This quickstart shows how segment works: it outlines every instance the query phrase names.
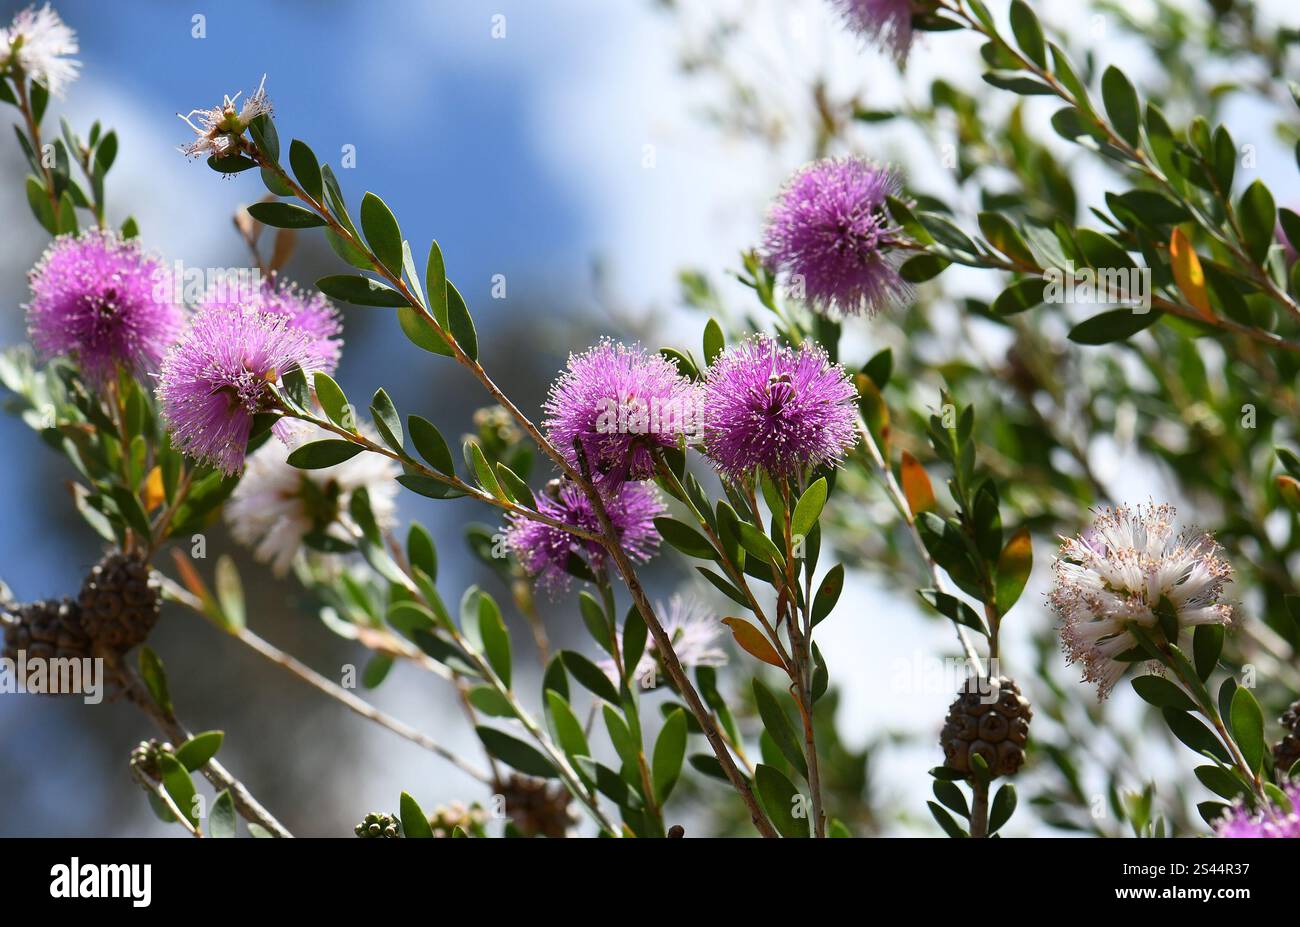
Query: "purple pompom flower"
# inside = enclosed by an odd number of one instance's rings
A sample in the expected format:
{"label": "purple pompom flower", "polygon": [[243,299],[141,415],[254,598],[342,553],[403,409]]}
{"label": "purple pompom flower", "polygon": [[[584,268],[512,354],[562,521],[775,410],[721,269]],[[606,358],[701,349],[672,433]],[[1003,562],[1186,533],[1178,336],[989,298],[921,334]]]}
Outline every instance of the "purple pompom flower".
{"label": "purple pompom flower", "polygon": [[1283,790],[1290,804],[1290,808],[1268,801],[1257,813],[1252,813],[1239,802],[1215,824],[1215,836],[1222,838],[1300,838],[1300,783],[1293,782],[1284,786]]}
{"label": "purple pompom flower", "polygon": [[259,277],[256,287],[241,287],[233,281],[226,285],[212,288],[204,302],[204,306],[253,307],[266,314],[284,317],[288,326],[302,331],[309,337],[314,368],[332,375],[338,366],[342,348],[342,321],[337,308],[324,294],[316,290],[305,292],[292,283],[274,274],[269,278]]}
{"label": "purple pompom flower", "polygon": [[75,357],[88,381],[100,387],[111,381],[121,365],[138,375],[156,371],[163,356],[183,328],[183,312],[157,287],[158,258],[144,252],[135,240],[125,240],[112,232],[88,231],[76,237],[68,235],[57,237],[28,276],[33,299],[26,305],[29,335],[38,352],[47,357],[66,355]]}
{"label": "purple pompom flower", "polygon": [[858,158],[822,159],[805,166],[793,175],[770,208],[764,235],[763,256],[769,268],[786,273],[789,290],[816,311],[846,315],[873,314],[910,299],[912,289],[897,272],[903,253],[893,248],[902,240],[901,229],[893,224],[886,211],[886,197],[899,194],[902,182],[892,170]]}
{"label": "purple pompom flower", "polygon": [[284,318],[246,308],[214,305],[196,315],[183,339],[169,351],[163,362],[157,393],[176,448],[189,456],[212,464],[230,475],[242,469],[254,415],[269,408],[272,385],[293,368],[302,368],[309,376],[316,369],[310,338],[304,331],[289,326]]}
{"label": "purple pompom flower", "polygon": [[[607,553],[603,546],[593,541],[576,537],[559,528],[513,513],[508,519],[505,531],[508,544],[529,576],[552,592],[567,588],[569,577],[567,569],[570,556],[576,556],[595,571],[604,566]],[[653,520],[667,511],[656,489],[649,483],[623,483],[602,498],[624,553],[633,561],[646,562],[657,550],[661,538]],[[567,480],[553,482],[537,500],[539,512],[564,523],[594,533],[601,533],[601,526],[588,498],[578,486]]]}
{"label": "purple pompom flower", "polygon": [[905,64],[913,38],[912,20],[913,10],[913,0],[833,0],[851,30],[890,52],[899,64]]}
{"label": "purple pompom flower", "polygon": [[759,466],[775,477],[790,477],[807,468],[837,462],[857,441],[855,401],[858,393],[843,368],[830,362],[824,350],[807,342],[797,351],[777,344],[768,336],[755,336],[724,352],[709,369],[705,386],[705,451],[723,475],[736,481],[747,477]]}
{"label": "purple pompom flower", "polygon": [[583,353],[570,356],[566,371],[554,382],[545,406],[548,437],[574,468],[582,468],[573,444],[580,443],[593,479],[607,487],[627,480],[646,480],[654,474],[653,448],[675,446],[679,437],[697,438],[701,427],[699,389],[681,374],[673,363],[660,355],[606,340]]}

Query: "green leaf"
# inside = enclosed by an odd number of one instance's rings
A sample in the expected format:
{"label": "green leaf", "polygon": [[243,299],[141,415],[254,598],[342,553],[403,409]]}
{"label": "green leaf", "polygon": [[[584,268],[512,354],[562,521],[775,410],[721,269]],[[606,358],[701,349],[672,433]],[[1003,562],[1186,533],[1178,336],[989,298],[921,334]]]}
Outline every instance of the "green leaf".
{"label": "green leaf", "polygon": [[259,151],[270,161],[278,163],[280,155],[280,145],[277,132],[269,114],[263,113],[252,120],[249,125],[249,132]]}
{"label": "green leaf", "polygon": [[114,485],[110,490],[111,497],[121,515],[135,532],[146,538],[150,536],[151,530],[149,519],[137,496],[132,492],[124,487]]}
{"label": "green leaf", "polygon": [[829,494],[827,481],[823,476],[809,486],[800,497],[793,512],[791,527],[792,535],[796,537],[806,537],[816,524]]}
{"label": "green leaf", "polygon": [[1046,47],[1042,28],[1035,13],[1024,0],[1013,0],[1010,9],[1010,20],[1013,33],[1020,48],[1034,63],[1045,67],[1047,63]]}
{"label": "green leaf", "polygon": [[140,671],[143,680],[155,703],[168,715],[174,714],[174,710],[162,661],[152,649],[146,645],[141,647],[139,659]]}
{"label": "green leaf", "polygon": [[977,613],[967,603],[953,595],[933,589],[922,589],[917,592],[923,600],[941,614],[958,624],[972,628],[982,634],[989,634],[983,622]]}
{"label": "green leaf", "polygon": [[919,254],[905,261],[898,270],[904,280],[913,283],[919,283],[927,281],[939,275],[950,265],[950,261],[932,254]]}
{"label": "green leaf", "polygon": [[988,832],[992,834],[998,831],[1010,819],[1017,805],[1017,794],[1013,785],[1009,783],[1002,786],[995,795],[990,807],[988,826]]}
{"label": "green leaf", "polygon": [[626,768],[635,770],[639,765],[640,748],[639,743],[621,714],[608,703],[602,706],[602,714],[611,743]]}
{"label": "green leaf", "polygon": [[811,612],[811,620],[814,627],[828,616],[835,606],[842,592],[844,581],[844,569],[843,564],[837,563],[827,572],[814,596]]}
{"label": "green leaf", "polygon": [[[281,387],[286,397],[298,408],[304,410],[312,410],[312,400],[310,387],[307,382],[304,370],[299,366],[295,366],[284,372],[281,377]],[[265,425],[268,431],[271,423],[269,422]]]}
{"label": "green leaf", "polygon": [[892,374],[893,364],[892,349],[887,347],[874,354],[861,370],[872,382],[877,391],[883,390],[888,383]]}
{"label": "green leaf", "polygon": [[706,365],[712,365],[714,361],[725,349],[725,337],[720,325],[711,317],[706,324],[703,337],[703,352]]}
{"label": "green leaf", "polygon": [[53,209],[43,184],[34,177],[29,175],[26,179],[25,186],[29,206],[40,223],[50,234],[57,234],[57,224]]}
{"label": "green leaf", "polygon": [[692,527],[682,522],[666,516],[654,518],[655,527],[666,542],[676,549],[688,556],[709,560],[716,559],[716,552],[708,540],[699,532]]}
{"label": "green leaf", "polygon": [[228,789],[223,789],[215,798],[209,814],[207,836],[214,838],[233,838],[237,836],[237,817],[233,799]]}
{"label": "green leaf", "polygon": [[[291,197],[296,195],[294,188],[276,171],[266,168],[261,168],[259,173],[264,185],[269,192],[279,197]],[[220,171],[219,161],[210,158],[208,162],[209,166]],[[326,229],[326,235],[331,237],[335,236],[332,230]]]}
{"label": "green leaf", "polygon": [[324,226],[327,222],[313,212],[289,203],[279,202],[259,202],[248,206],[247,211],[254,219],[267,226],[290,229],[304,229]]}
{"label": "green leaf", "polygon": [[765,534],[753,525],[747,522],[741,522],[739,526],[740,540],[746,551],[762,561],[774,563],[783,570],[785,561],[783,556],[773,541]]}
{"label": "green leaf", "polygon": [[573,712],[564,696],[553,689],[545,689],[545,695],[551,724],[556,740],[567,755],[571,757],[582,756],[590,756],[590,749],[581,723]]}
{"label": "green leaf", "polygon": [[384,681],[394,665],[394,659],[391,655],[383,653],[376,653],[368,661],[362,673],[361,684],[367,689],[377,688]]}
{"label": "green leaf", "polygon": [[488,685],[480,685],[471,689],[467,696],[471,704],[480,711],[490,716],[497,717],[513,718],[517,717],[517,713],[507,698],[494,688]]}
{"label": "green leaf", "polygon": [[1258,264],[1264,260],[1273,242],[1276,224],[1276,211],[1273,197],[1265,184],[1257,179],[1243,192],[1238,205],[1238,217],[1247,251]]}
{"label": "green leaf", "polygon": [[981,212],[978,216],[978,221],[981,231],[993,247],[1014,261],[1028,268],[1037,267],[1037,261],[1028,245],[1009,219],[998,213],[990,212]]}
{"label": "green leaf", "polygon": [[1195,702],[1177,685],[1161,676],[1153,675],[1142,675],[1131,680],[1132,687],[1143,700],[1159,708],[1168,708],[1184,711],[1193,711],[1196,707]]}
{"label": "green leaf", "polygon": [[397,313],[399,324],[403,332],[410,341],[423,350],[436,355],[449,357],[454,355],[447,341],[428,320],[424,313],[408,305],[398,307]]}
{"label": "green leaf", "polygon": [[933,817],[950,838],[963,838],[969,836],[951,815],[945,809],[935,802],[927,800],[927,805]]}
{"label": "green leaf", "polygon": [[448,282],[447,286],[448,302],[448,326],[452,336],[465,354],[472,360],[478,360],[478,341],[475,327],[463,297],[454,285]]}
{"label": "green leaf", "polygon": [[933,783],[932,789],[935,796],[943,805],[960,816],[970,819],[970,811],[964,794],[958,786],[951,781],[939,779]]}
{"label": "green leaf", "polygon": [[509,634],[498,606],[491,596],[485,593],[479,596],[478,615],[478,623],[486,658],[489,664],[508,689],[511,685],[511,647]]}
{"label": "green leaf", "polygon": [[402,236],[397,220],[382,199],[370,192],[366,192],[363,197],[359,213],[361,226],[371,250],[387,270],[396,278],[401,278],[403,270]]}
{"label": "green leaf", "polygon": [[195,798],[197,793],[189,773],[177,758],[167,753],[160,753],[159,760],[162,784],[178,808],[190,821],[195,827],[199,827],[201,823],[198,816]]}
{"label": "green leaf", "polygon": [[401,293],[387,285],[371,278],[352,274],[341,274],[322,277],[316,281],[317,288],[330,297],[356,305],[385,308],[398,307],[409,307],[407,300]]}
{"label": "green leaf", "polygon": [[330,421],[338,425],[346,427],[354,427],[355,423],[344,425],[348,403],[345,393],[333,378],[322,371],[316,371],[313,376],[313,384],[317,398]]}
{"label": "green leaf", "polygon": [[176,758],[186,770],[191,772],[196,771],[206,764],[219,750],[224,738],[224,733],[220,731],[208,731],[194,735],[177,749],[174,754]]}
{"label": "green leaf", "polygon": [[467,464],[474,473],[480,486],[495,498],[502,499],[506,498],[494,471],[489,464],[482,449],[476,441],[470,440],[464,445],[464,455]]}
{"label": "green leaf", "polygon": [[392,450],[404,455],[404,438],[400,416],[386,391],[381,387],[373,395],[370,410],[376,428],[385,442]]}
{"label": "green leaf", "polygon": [[1103,103],[1112,124],[1120,136],[1131,145],[1136,147],[1140,137],[1140,105],[1137,93],[1127,76],[1118,68],[1112,65],[1107,68],[1103,75],[1101,84]]}
{"label": "green leaf", "polygon": [[348,460],[362,452],[363,448],[354,442],[338,439],[324,439],[299,446],[288,455],[287,462],[290,466],[308,470],[328,468]]}
{"label": "green leaf", "polygon": [[444,259],[437,241],[432,241],[426,267],[426,295],[429,310],[436,322],[445,330],[448,325],[448,305],[447,282]]}
{"label": "green leaf", "polygon": [[289,159],[291,168],[298,183],[311,197],[319,202],[323,197],[323,185],[322,176],[318,160],[308,145],[297,139],[293,139],[290,146]]}
{"label": "green leaf", "polygon": [[1193,655],[1196,672],[1203,681],[1207,681],[1217,665],[1224,642],[1225,630],[1222,625],[1214,624],[1198,625],[1193,634]]}
{"label": "green leaf", "polygon": [[589,632],[602,649],[609,653],[613,653],[614,645],[610,635],[608,617],[600,604],[591,593],[584,590],[579,593],[580,613]]}
{"label": "green leaf", "polygon": [[763,805],[776,828],[786,838],[802,838],[809,837],[809,817],[795,817],[794,810],[799,792],[786,776],[774,767],[759,763],[755,770],[755,784]]}
{"label": "green leaf", "polygon": [[1086,320],[1073,327],[1068,335],[1069,340],[1079,344],[1090,345],[1100,345],[1124,340],[1146,329],[1159,320],[1161,313],[1155,309],[1140,313],[1127,308],[1120,308],[1101,313]]}
{"label": "green leaf", "polygon": [[1198,780],[1206,787],[1217,795],[1230,801],[1240,798],[1247,798],[1250,793],[1250,788],[1235,775],[1222,767],[1207,764],[1196,768],[1194,772]]}
{"label": "green leaf", "polygon": [[1046,279],[1038,277],[1021,280],[1012,284],[995,298],[990,308],[995,315],[1006,316],[1026,311],[1042,304],[1044,300],[1044,294],[1048,283]]}
{"label": "green leaf", "polygon": [[1231,725],[1232,735],[1242,755],[1250,769],[1257,773],[1263,768],[1264,758],[1268,748],[1264,736],[1264,718],[1260,705],[1248,689],[1240,686],[1232,697],[1231,708]]}
{"label": "green leaf", "polygon": [[[257,161],[236,154],[219,158],[211,155],[206,162],[210,169],[216,172],[226,174],[234,174],[243,172],[257,167]],[[95,169],[95,177],[101,177],[100,169],[102,163],[97,161]],[[285,188],[292,194],[292,188],[285,184]]]}
{"label": "green leaf", "polygon": [[524,480],[502,462],[498,461],[495,466],[495,473],[504,492],[515,501],[534,509],[536,508],[536,503],[533,493]]}
{"label": "green leaf", "polygon": [[1046,96],[1055,95],[1050,86],[1036,79],[1020,76],[1014,73],[986,72],[981,75],[983,80],[992,86],[1026,96],[1037,95]]}
{"label": "green leaf", "polygon": [[456,472],[453,458],[450,449],[437,428],[425,419],[416,415],[412,415],[407,418],[413,444],[420,455],[431,467],[447,476],[455,476]]}
{"label": "green leaf", "polygon": [[571,650],[565,650],[560,653],[563,664],[570,674],[582,685],[597,696],[614,705],[620,704],[618,691],[608,677],[598,666],[581,654]]}
{"label": "green leaf", "polygon": [[630,674],[634,671],[638,664],[644,651],[648,636],[648,629],[644,619],[639,610],[635,606],[630,609],[625,617],[621,636],[624,666]]}
{"label": "green leaf", "polygon": [[403,838],[433,838],[433,833],[428,818],[422,810],[417,801],[407,792],[401,792],[399,804],[399,815],[401,822],[402,834]]}
{"label": "green leaf", "polygon": [[1188,220],[1192,217],[1186,208],[1158,192],[1146,190],[1133,190],[1116,197],[1117,201],[1130,211],[1133,216],[1143,224],[1161,226],[1177,224]]}
{"label": "green leaf", "polygon": [[554,768],[544,755],[530,745],[497,729],[481,725],[475,730],[489,754],[522,773],[542,778],[555,778],[556,774]]}
{"label": "green leaf", "polygon": [[659,354],[674,364],[681,375],[691,380],[697,380],[701,378],[701,374],[693,358],[682,352],[670,347],[659,348]]}
{"label": "green leaf", "polygon": [[658,802],[661,806],[668,798],[679,777],[684,760],[687,743],[687,720],[685,710],[678,708],[672,711],[660,731],[653,750],[652,779]]}
{"label": "green leaf", "polygon": [[1197,753],[1207,753],[1225,762],[1231,762],[1227,751],[1215,735],[1203,724],[1189,713],[1170,708],[1163,708],[1162,714],[1168,726],[1177,739]]}
{"label": "green leaf", "polygon": [[765,729],[787,761],[806,779],[808,775],[807,763],[800,745],[800,741],[788,716],[782,708],[776,697],[758,678],[754,678],[752,685],[757,708]]}

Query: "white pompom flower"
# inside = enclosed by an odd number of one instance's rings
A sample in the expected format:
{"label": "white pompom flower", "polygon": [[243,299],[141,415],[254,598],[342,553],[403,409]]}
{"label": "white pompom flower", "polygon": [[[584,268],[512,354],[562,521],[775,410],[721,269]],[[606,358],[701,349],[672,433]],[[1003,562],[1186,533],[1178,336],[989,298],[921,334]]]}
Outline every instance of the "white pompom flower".
{"label": "white pompom flower", "polygon": [[[286,574],[308,535],[323,534],[350,541],[356,528],[348,513],[351,497],[358,489],[366,489],[373,515],[381,528],[393,525],[400,466],[388,457],[365,452],[334,466],[316,470],[300,470],[286,463],[290,449],[279,441],[268,441],[247,459],[243,476],[225,507],[225,519],[236,541],[251,548],[259,561],[270,564],[277,577]],[[291,432],[294,445],[332,436],[312,425]],[[365,427],[362,434],[374,437]]]}
{"label": "white pompom flower", "polygon": [[0,30],[0,73],[15,73],[42,84],[54,97],[62,97],[64,91],[78,76],[80,62],[69,56],[77,54],[79,47],[75,31],[65,24],[57,12],[47,4],[40,9],[29,7],[17,13],[9,26]]}
{"label": "white pompom flower", "polygon": [[257,90],[238,104],[241,93],[231,96],[225,95],[220,105],[212,108],[192,110],[189,114],[177,114],[195,133],[197,137],[187,145],[181,146],[180,151],[187,156],[194,157],[209,155],[218,158],[237,153],[239,141],[253,120],[273,110],[265,89],[266,75],[263,76]]}
{"label": "white pompom flower", "polygon": [[[727,653],[716,644],[723,630],[720,620],[697,599],[681,595],[673,595],[666,610],[660,603],[655,606],[663,627],[672,642],[673,650],[682,666],[687,669],[704,666],[715,667],[727,664]],[[662,680],[664,675],[656,641],[651,636],[630,678],[644,688],[655,688]],[[612,659],[605,659],[598,664],[613,681],[618,682],[617,670]],[[616,642],[621,653],[623,633],[619,631]]]}
{"label": "white pompom flower", "polygon": [[1083,664],[1083,681],[1097,683],[1099,696],[1104,699],[1130,663],[1118,657],[1141,646],[1130,629],[1136,625],[1157,641],[1176,643],[1181,632],[1202,624],[1226,624],[1232,619],[1232,606],[1221,602],[1225,585],[1232,581],[1233,568],[1221,555],[1223,550],[1210,534],[1190,529],[1176,532],[1173,523],[1177,511],[1170,504],[1153,505],[1132,509],[1126,506],[1100,511],[1091,528],[1074,538],[1064,539],[1054,570],[1056,579],[1048,600],[1060,620],[1061,642],[1070,662]]}

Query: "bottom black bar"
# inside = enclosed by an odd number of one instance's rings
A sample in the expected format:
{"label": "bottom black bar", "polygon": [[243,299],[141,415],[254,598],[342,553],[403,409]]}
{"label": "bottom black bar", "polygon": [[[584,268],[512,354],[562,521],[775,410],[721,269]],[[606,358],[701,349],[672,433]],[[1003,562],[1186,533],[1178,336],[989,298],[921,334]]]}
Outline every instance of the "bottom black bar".
{"label": "bottom black bar", "polygon": [[6,911],[96,909],[126,913],[249,912],[373,912],[376,907],[430,904],[432,910],[484,902],[495,915],[503,905],[542,909],[575,894],[622,885],[621,894],[643,892],[661,880],[664,891],[693,879],[698,904],[712,885],[725,894],[729,913],[739,901],[765,904],[799,885],[823,903],[840,895],[852,900],[934,904],[979,896],[981,885],[1010,885],[1018,907],[1031,912],[1040,904],[1094,907],[1098,903],[1155,909],[1196,905],[1225,913],[1256,903],[1289,904],[1294,896],[1294,850],[1273,840],[1123,840],[1052,839],[975,841],[924,839],[798,841],[721,840],[623,841],[589,839],[541,842],[534,840],[187,840],[26,839],[4,841]]}

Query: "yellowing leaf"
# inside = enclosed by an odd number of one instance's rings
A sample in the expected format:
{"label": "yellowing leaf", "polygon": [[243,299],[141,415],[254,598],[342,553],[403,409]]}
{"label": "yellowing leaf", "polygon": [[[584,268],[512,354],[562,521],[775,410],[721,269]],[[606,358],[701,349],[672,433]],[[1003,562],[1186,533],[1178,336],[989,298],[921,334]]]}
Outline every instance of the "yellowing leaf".
{"label": "yellowing leaf", "polygon": [[1024,589],[1032,568],[1032,544],[1028,528],[1021,528],[1009,540],[999,556],[996,569],[995,600],[999,613],[1005,615],[1017,601]]}
{"label": "yellowing leaf", "polygon": [[221,608],[217,600],[191,563],[180,550],[173,549],[172,554],[183,584],[190,593],[201,601],[201,606],[203,614],[215,621],[221,627],[225,628],[226,624]]}
{"label": "yellowing leaf", "polygon": [[144,495],[144,507],[147,512],[155,509],[165,501],[165,493],[161,470],[160,466],[155,466],[149,473],[146,481]]}
{"label": "yellowing leaf", "polygon": [[1287,475],[1278,475],[1276,479],[1276,485],[1283,500],[1291,509],[1300,511],[1300,482]]}
{"label": "yellowing leaf", "polygon": [[935,508],[936,502],[931,483],[927,473],[921,464],[910,453],[903,451],[900,468],[901,485],[913,515]]}
{"label": "yellowing leaf", "polygon": [[758,659],[773,666],[785,669],[779,655],[773,646],[757,627],[742,619],[733,617],[722,618],[723,623],[729,626],[738,645],[747,652]]}
{"label": "yellowing leaf", "polygon": [[1172,269],[1177,285],[1190,304],[1199,311],[1206,320],[1213,322],[1216,318],[1211,308],[1206,287],[1205,277],[1200,261],[1185,233],[1179,228],[1175,227],[1170,240],[1170,252],[1172,260]]}

